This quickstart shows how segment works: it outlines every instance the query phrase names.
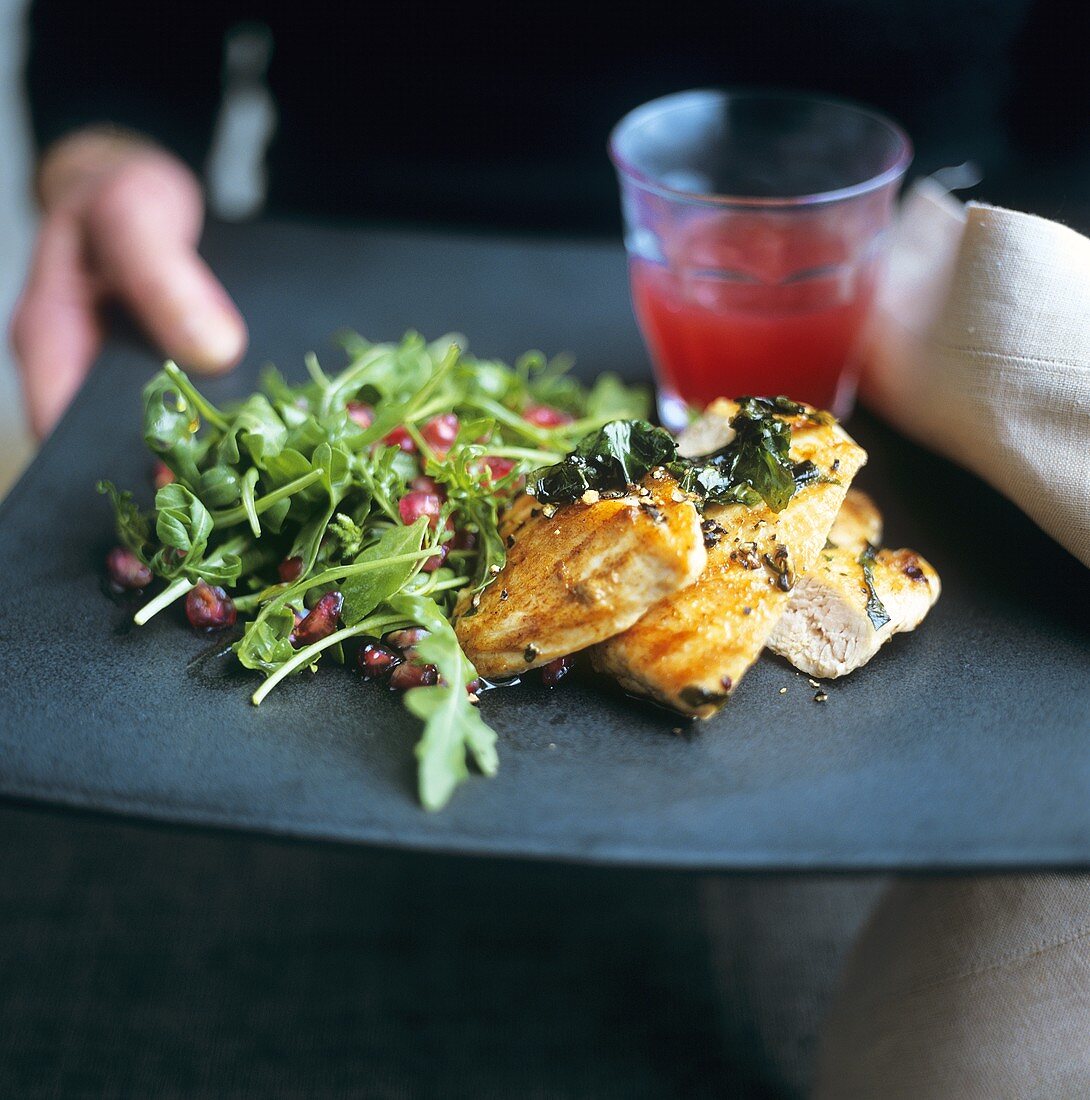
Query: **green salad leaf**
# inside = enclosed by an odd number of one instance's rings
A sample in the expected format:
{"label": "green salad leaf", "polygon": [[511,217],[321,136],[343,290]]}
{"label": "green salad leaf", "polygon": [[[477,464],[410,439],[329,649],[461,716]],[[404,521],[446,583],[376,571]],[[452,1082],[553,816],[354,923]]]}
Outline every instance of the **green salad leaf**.
{"label": "green salad leaf", "polygon": [[148,519],[135,503],[132,492],[120,491],[108,480],[103,480],[97,483],[98,492],[109,497],[114,510],[116,530],[121,543],[146,564],[145,551],[151,540],[151,529]]}
{"label": "green salad leaf", "polygon": [[239,660],[245,667],[271,674],[283,666],[293,657],[295,652],[290,640],[295,623],[295,614],[290,606],[282,604],[248,625],[240,642],[236,644],[235,651]]}
{"label": "green salad leaf", "polygon": [[206,546],[213,527],[211,515],[198,498],[181,484],[171,483],[158,490],[155,498],[156,534],[162,546],[176,549],[186,555],[200,556]]}
{"label": "green salad leaf", "polygon": [[456,786],[468,776],[468,757],[472,759],[483,774],[493,776],[498,768],[495,733],[486,724],[470,699],[465,687],[477,676],[474,667],[462,651],[453,627],[435,602],[426,596],[404,593],[390,599],[390,607],[430,632],[417,647],[420,658],[436,666],[442,681],[437,685],[412,688],[405,694],[405,704],[409,710],[424,721],[423,735],[417,745],[419,798],[426,809],[437,809],[446,804]]}
{"label": "green salad leaf", "polygon": [[380,535],[379,540],[356,556],[355,564],[374,562],[377,568],[373,571],[356,573],[339,585],[344,601],[341,617],[345,624],[351,626],[357,624],[384,602],[391,599],[404,588],[423,563],[420,559],[412,560],[408,556],[423,547],[428,530],[428,522],[423,517],[410,526],[391,525]]}

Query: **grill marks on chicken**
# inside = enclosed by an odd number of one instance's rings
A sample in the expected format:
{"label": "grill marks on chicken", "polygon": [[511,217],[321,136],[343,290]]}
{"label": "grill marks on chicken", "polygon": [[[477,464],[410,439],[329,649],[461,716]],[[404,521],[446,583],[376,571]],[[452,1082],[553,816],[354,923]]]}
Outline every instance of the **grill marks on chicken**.
{"label": "grill marks on chicken", "polygon": [[635,493],[612,499],[581,501],[559,507],[543,506],[526,495],[518,500],[506,516],[500,530],[508,545],[507,564],[498,579],[480,594],[475,608],[471,598],[463,595],[456,612],[456,631],[466,654],[484,677],[510,676],[586,648],[633,625],[654,603],[692,583],[703,572],[707,559],[699,512],[671,478],[664,477]]}
{"label": "grill marks on chicken", "polygon": [[883,533],[883,522],[881,514],[874,502],[867,494],[857,488],[850,488],[847,493],[831,529],[827,536],[827,541],[837,547],[853,552],[857,555],[865,550],[868,544],[877,546],[881,544]]}
{"label": "grill marks on chicken", "polygon": [[[626,689],[650,697],[690,716],[709,717],[723,704],[760,653],[787,606],[794,583],[814,564],[840,508],[851,481],[867,456],[837,424],[814,424],[804,416],[793,418],[790,456],[793,462],[812,461],[826,478],[801,487],[782,511],[734,505],[707,508],[705,516],[720,525],[724,533],[708,551],[708,564],[695,583],[658,602],[633,626],[596,646],[591,655],[596,668],[616,678]],[[727,421],[737,411],[734,402],[719,400],[698,421],[697,432],[709,434],[708,420]]]}

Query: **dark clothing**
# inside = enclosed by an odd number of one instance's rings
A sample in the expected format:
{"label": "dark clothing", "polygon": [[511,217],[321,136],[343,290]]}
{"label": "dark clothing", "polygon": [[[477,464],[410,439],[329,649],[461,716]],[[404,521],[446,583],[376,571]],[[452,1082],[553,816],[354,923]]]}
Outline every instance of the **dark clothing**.
{"label": "dark clothing", "polygon": [[276,210],[342,216],[610,231],[617,225],[615,185],[604,147],[611,124],[637,103],[670,91],[708,85],[777,85],[839,94],[871,103],[902,121],[916,142],[919,172],[973,157],[996,187],[1050,155],[1062,162],[1084,152],[1090,140],[1090,67],[1058,0],[912,0],[759,0],[658,4],[653,15],[611,5],[358,3],[315,0],[304,6],[194,0],[170,6],[136,0],[84,4],[43,0],[33,7],[28,79],[36,136],[43,145],[73,127],[107,119],[149,132],[200,168],[219,103],[224,33],[242,21],[259,19],[270,27],[275,45],[268,81],[279,110],[279,129],[270,154],[271,206]]}

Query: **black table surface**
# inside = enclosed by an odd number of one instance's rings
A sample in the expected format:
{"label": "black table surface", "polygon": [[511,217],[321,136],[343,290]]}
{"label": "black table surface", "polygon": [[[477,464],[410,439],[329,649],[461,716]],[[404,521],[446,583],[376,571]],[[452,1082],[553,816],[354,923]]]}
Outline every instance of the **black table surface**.
{"label": "black table surface", "polygon": [[[157,365],[146,349],[115,342],[52,439],[0,510],[0,551],[9,584],[0,629],[0,794],[164,820],[431,850],[673,867],[789,869],[1074,866],[1090,864],[1090,638],[1087,573],[1009,504],[969,475],[899,439],[861,414],[850,425],[872,456],[860,480],[885,509],[890,544],[915,546],[937,565],[945,594],[923,629],[892,642],[865,670],[828,688],[828,702],[819,705],[807,680],[776,659],[762,658],[721,717],[677,736],[678,721],[587,681],[554,690],[526,687],[485,697],[485,711],[500,736],[501,774],[467,783],[444,813],[426,815],[413,800],[413,725],[396,700],[334,670],[286,683],[258,710],[247,701],[253,684],[167,614],[140,630],[127,625],[132,609],[111,603],[101,589],[101,561],[111,541],[109,512],[92,488],[100,475],[132,487],[147,483],[148,461],[140,440],[139,388]],[[649,370],[628,306],[623,254],[618,246],[580,242],[520,241],[281,224],[212,230],[205,249],[250,320],[252,344],[243,369],[206,387],[215,400],[246,391],[269,359],[297,377],[310,347],[332,363],[329,335],[346,324],[382,340],[413,326],[430,335],[463,330],[478,354],[512,357],[526,348],[573,352],[585,377],[609,368],[637,378]]]}

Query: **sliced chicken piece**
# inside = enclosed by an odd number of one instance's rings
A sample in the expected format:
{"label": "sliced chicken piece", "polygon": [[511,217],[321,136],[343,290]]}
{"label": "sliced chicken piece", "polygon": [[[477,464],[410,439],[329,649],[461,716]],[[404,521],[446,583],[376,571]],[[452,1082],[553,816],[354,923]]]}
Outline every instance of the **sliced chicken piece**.
{"label": "sliced chicken piece", "polygon": [[851,488],[847,493],[827,538],[828,542],[834,545],[859,554],[869,545],[881,545],[883,530],[883,522],[881,514],[872,499],[859,489]]}
{"label": "sliced chicken piece", "polygon": [[[828,541],[838,546],[854,547],[861,553],[868,544],[881,545],[883,522],[881,514],[873,500],[860,489],[849,488],[828,536]],[[713,407],[687,427],[678,437],[678,453],[689,458],[711,453],[725,446],[734,437],[734,430],[730,427],[728,418],[716,412]]]}
{"label": "sliced chicken piece", "polygon": [[[597,645],[591,654],[596,668],[616,678],[626,689],[650,697],[690,716],[709,717],[723,704],[759,654],[786,607],[794,579],[814,564],[853,478],[867,456],[838,424],[813,422],[805,416],[793,417],[790,456],[796,462],[811,460],[827,478],[802,485],[782,512],[736,505],[708,508],[705,517],[719,525],[709,533],[708,565],[695,583],[658,603],[630,629]],[[721,428],[736,413],[736,403],[720,399],[706,410],[699,430],[711,433],[707,421],[718,420]]]}
{"label": "sliced chicken piece", "polygon": [[639,493],[612,499],[602,499],[590,492],[580,501],[560,507],[539,504],[530,497],[521,497],[506,515],[500,530],[508,545],[507,564],[497,579],[481,593],[476,606],[464,595],[457,608],[456,631],[465,652],[483,677],[500,677],[513,675],[585,648],[628,628],[658,601],[696,581],[707,561],[699,514],[689,498],[681,494],[675,481],[667,476],[649,482]]}
{"label": "sliced chicken piece", "polygon": [[686,427],[677,437],[679,455],[688,458],[703,456],[719,450],[728,444],[736,434],[730,423],[730,417],[733,413],[726,415],[719,406],[719,402],[715,402],[706,409],[704,413]]}
{"label": "sliced chicken piece", "polygon": [[767,641],[769,647],[807,675],[824,678],[840,677],[867,663],[894,634],[913,630],[922,621],[939,596],[941,585],[937,574],[928,562],[911,550],[878,550],[870,564],[874,591],[890,620],[877,630],[867,613],[869,594],[858,545],[825,548],[804,576],[798,578],[787,609]]}

